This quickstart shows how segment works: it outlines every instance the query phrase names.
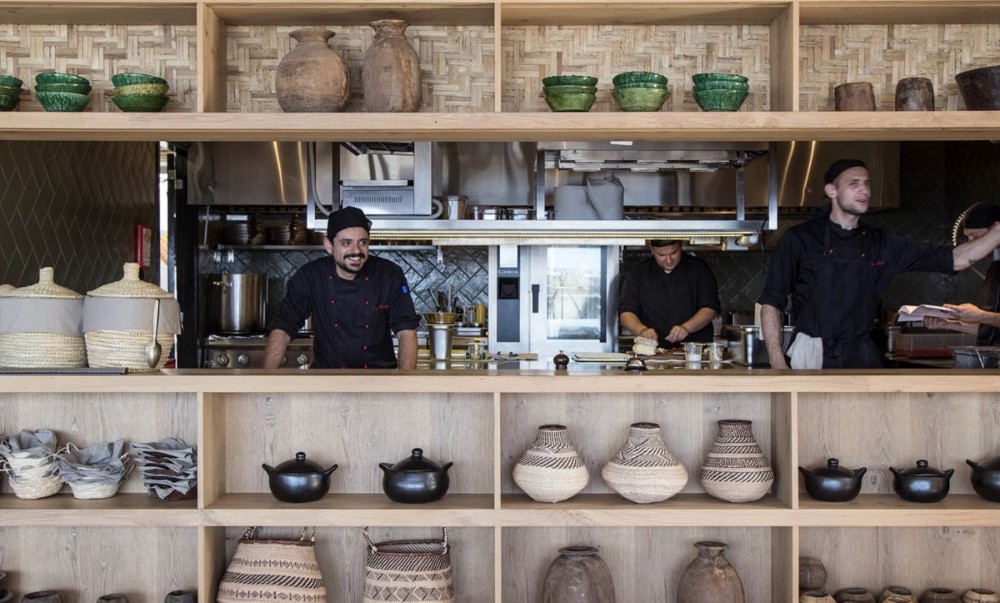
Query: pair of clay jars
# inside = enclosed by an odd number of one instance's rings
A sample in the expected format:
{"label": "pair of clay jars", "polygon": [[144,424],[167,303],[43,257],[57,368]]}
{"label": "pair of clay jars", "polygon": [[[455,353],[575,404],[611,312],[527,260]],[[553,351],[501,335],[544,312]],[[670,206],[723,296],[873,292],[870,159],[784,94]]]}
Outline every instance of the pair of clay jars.
{"label": "pair of clay jars", "polygon": [[[302,28],[289,33],[298,44],[279,63],[276,78],[276,90],[279,104],[284,112],[336,112],[343,111],[350,97],[350,79],[348,70],[343,60],[328,44],[335,33],[323,28]],[[397,19],[383,19],[369,23],[375,32],[373,42],[365,54],[362,75],[366,110],[370,112],[415,112],[419,110],[421,99],[421,77],[419,57],[404,36],[408,23]]]}

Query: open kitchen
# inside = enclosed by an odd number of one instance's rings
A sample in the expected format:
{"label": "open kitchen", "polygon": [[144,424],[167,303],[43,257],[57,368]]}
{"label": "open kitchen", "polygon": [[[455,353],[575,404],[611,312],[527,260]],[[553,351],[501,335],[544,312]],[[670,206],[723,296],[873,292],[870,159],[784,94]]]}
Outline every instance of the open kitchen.
{"label": "open kitchen", "polygon": [[[955,11],[948,2],[853,1],[848,12],[823,0],[628,3],[567,0],[480,2],[418,0],[389,8],[376,2],[215,0],[40,3],[5,0],[0,15],[9,33],[0,69],[27,81],[43,70],[79,74],[94,83],[87,109],[72,116],[44,110],[38,92],[21,94],[19,111],[0,113],[0,571],[0,595],[72,602],[104,598],[158,601],[264,600],[238,585],[256,579],[243,568],[305,559],[300,592],[279,576],[272,594],[316,601],[380,600],[419,588],[421,600],[485,602],[576,601],[778,602],[848,600],[846,596],[987,596],[1000,589],[999,349],[933,318],[980,304],[994,254],[950,251],[993,236],[970,215],[994,203],[1000,178],[998,110],[975,111],[956,83],[957,74],[993,65],[1000,1],[981,0]],[[325,320],[284,307],[310,265],[360,266],[398,266],[411,307],[392,341],[392,356],[405,357],[410,330],[416,342],[413,368],[318,368]],[[816,217],[860,203],[849,226],[892,234],[879,242],[921,269],[896,274],[876,257],[862,280],[847,268],[832,272],[833,293],[803,306],[817,282],[784,269],[789,245]],[[289,110],[277,80],[282,60],[312,38],[341,57],[351,81],[337,109]],[[633,276],[648,265],[670,274],[677,260],[712,274],[714,296],[664,327],[636,307]],[[361,76],[376,35],[402,37],[417,53],[421,95],[407,109],[376,106]],[[848,320],[846,300],[870,273],[877,304],[857,308],[869,368],[823,368],[824,356],[788,349],[801,333]],[[111,76],[124,72],[155,74],[170,83],[162,112],[123,112]],[[739,111],[703,111],[695,74],[742,74],[748,83]],[[580,74],[598,78],[590,111],[561,111],[543,79]],[[624,111],[621,75],[663,78],[659,110]],[[897,81],[927,76],[936,110],[909,110],[897,103]],[[274,368],[263,368],[275,324],[287,335]],[[580,569],[587,593],[574,595],[564,576]],[[698,573],[706,563],[722,569],[713,583]],[[681,301],[666,294],[653,300],[669,310]],[[836,352],[853,361],[857,355],[838,339]],[[845,110],[860,97],[868,110]]]}

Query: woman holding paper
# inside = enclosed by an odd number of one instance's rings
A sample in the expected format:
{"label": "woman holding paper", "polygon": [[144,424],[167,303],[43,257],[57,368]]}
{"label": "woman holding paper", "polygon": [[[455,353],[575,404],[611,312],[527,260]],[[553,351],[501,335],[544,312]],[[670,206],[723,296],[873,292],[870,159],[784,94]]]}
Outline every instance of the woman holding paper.
{"label": "woman holding paper", "polygon": [[[977,345],[984,346],[1000,345],[1000,262],[994,261],[988,270],[982,287],[980,305],[966,303],[958,305],[944,304],[945,307],[955,311],[953,320],[934,317],[925,317],[924,324],[927,328],[949,330],[977,335]],[[963,227],[963,233],[970,242],[985,235],[989,228],[1000,221],[1000,207],[992,204],[981,204],[970,211],[966,217]]]}

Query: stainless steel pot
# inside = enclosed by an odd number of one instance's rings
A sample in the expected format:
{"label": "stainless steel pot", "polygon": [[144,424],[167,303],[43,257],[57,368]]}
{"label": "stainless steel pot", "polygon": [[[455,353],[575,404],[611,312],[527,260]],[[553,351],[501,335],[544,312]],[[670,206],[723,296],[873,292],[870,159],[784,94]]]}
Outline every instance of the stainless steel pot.
{"label": "stainless steel pot", "polygon": [[241,334],[261,332],[265,330],[267,295],[267,275],[251,273],[205,275],[206,307],[207,326],[210,332],[220,334]]}
{"label": "stainless steel pot", "polygon": [[[725,325],[722,330],[728,342],[728,347],[735,363],[753,367],[769,367],[770,363],[760,327],[752,325]],[[787,350],[794,332],[794,328],[786,325],[782,330],[782,349]]]}

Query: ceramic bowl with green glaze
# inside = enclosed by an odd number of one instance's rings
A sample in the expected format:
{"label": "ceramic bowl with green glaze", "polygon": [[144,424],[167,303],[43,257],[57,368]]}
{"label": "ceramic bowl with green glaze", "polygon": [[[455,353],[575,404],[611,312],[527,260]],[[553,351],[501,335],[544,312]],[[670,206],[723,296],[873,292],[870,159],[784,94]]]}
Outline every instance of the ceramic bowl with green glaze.
{"label": "ceramic bowl with green glaze", "polygon": [[0,94],[7,95],[20,95],[23,91],[23,89],[19,87],[14,87],[0,86]]}
{"label": "ceramic bowl with green glaze", "polygon": [[20,94],[0,94],[0,111],[13,111],[18,105],[20,101]]}
{"label": "ceramic bowl with green glaze", "polygon": [[550,76],[542,79],[544,86],[565,85],[596,86],[598,79],[597,77],[577,75],[560,75],[556,76]]}
{"label": "ceramic bowl with green glaze", "polygon": [[165,95],[169,88],[169,84],[144,83],[146,84],[134,84],[117,87],[112,91],[112,95]]}
{"label": "ceramic bowl with green glaze", "polygon": [[694,86],[694,91],[721,89],[728,90],[749,91],[749,83],[733,81],[725,81],[719,80],[717,81],[707,81]]}
{"label": "ceramic bowl with green glaze", "polygon": [[116,95],[112,96],[113,103],[121,110],[127,112],[158,112],[166,105],[169,99],[165,96],[161,95],[143,95],[139,94],[131,95]]}
{"label": "ceramic bowl with green glaze", "polygon": [[734,111],[738,110],[748,95],[747,91],[727,90],[705,90],[701,91],[694,91],[694,96],[697,103],[704,111]]}
{"label": "ceramic bowl with green glaze", "polygon": [[662,90],[667,88],[666,84],[663,84],[651,82],[635,82],[633,83],[624,83],[616,85],[616,89],[637,88],[660,89]]}
{"label": "ceramic bowl with green glaze", "polygon": [[23,80],[12,75],[6,74],[0,74],[0,86],[4,87],[17,88],[21,88],[23,84]]}
{"label": "ceramic bowl with green glaze", "polygon": [[42,73],[36,74],[35,79],[36,84],[42,85],[55,84],[73,84],[90,85],[90,81],[86,78],[81,76],[67,73],[53,72]]}
{"label": "ceramic bowl with green glaze", "polygon": [[34,87],[36,92],[68,92],[78,94],[89,94],[92,88],[90,84],[58,83],[53,83],[49,84],[38,84]]}
{"label": "ceramic bowl with green glaze", "polygon": [[569,85],[554,85],[550,86],[545,86],[543,89],[544,94],[548,95],[571,94],[595,94],[597,90],[597,86]]}
{"label": "ceramic bowl with green glaze", "polygon": [[140,73],[118,73],[111,76],[112,84],[116,87],[138,84],[169,84],[165,79],[153,75]]}
{"label": "ceramic bowl with green glaze", "polygon": [[546,102],[552,111],[557,112],[565,112],[569,111],[584,112],[588,111],[593,105],[596,99],[596,94],[565,94],[545,95]]}
{"label": "ceramic bowl with green glaze", "polygon": [[697,85],[709,81],[735,81],[744,83],[748,83],[748,78],[744,76],[735,74],[715,73],[699,73],[692,76],[693,83]]}
{"label": "ceramic bowl with green glaze", "polygon": [[646,71],[630,71],[621,73],[613,77],[613,83],[617,86],[622,84],[641,83],[653,83],[660,84],[664,86],[668,83],[668,78],[658,73]]}
{"label": "ceramic bowl with green glaze", "polygon": [[56,92],[36,91],[36,97],[46,112],[79,112],[84,110],[90,100],[90,96],[85,94],[80,94],[68,92]]}
{"label": "ceramic bowl with green glaze", "polygon": [[612,95],[622,111],[659,111],[664,103],[670,95],[670,91],[665,88],[625,88],[617,87],[612,91]]}

